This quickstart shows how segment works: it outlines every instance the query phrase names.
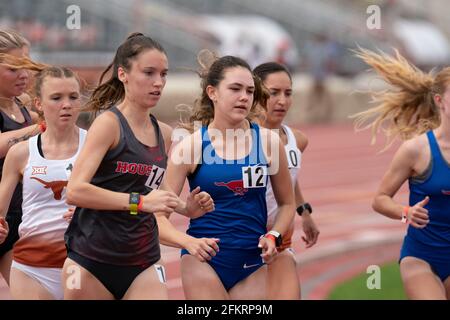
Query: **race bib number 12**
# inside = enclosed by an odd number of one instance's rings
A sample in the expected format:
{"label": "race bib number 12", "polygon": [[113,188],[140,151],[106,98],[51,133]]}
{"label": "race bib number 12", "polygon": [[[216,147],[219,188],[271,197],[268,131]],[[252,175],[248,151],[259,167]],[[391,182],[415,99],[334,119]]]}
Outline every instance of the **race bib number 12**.
{"label": "race bib number 12", "polygon": [[242,167],[242,171],[243,185],[244,188],[257,188],[264,187],[266,186],[267,176],[267,167],[265,166],[248,166],[246,167]]}

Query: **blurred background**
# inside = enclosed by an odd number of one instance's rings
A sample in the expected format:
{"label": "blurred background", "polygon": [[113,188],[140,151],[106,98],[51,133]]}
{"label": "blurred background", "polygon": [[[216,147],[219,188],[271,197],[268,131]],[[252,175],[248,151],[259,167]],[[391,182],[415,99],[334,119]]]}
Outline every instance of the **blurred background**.
{"label": "blurred background", "polygon": [[[174,125],[180,116],[176,109],[179,104],[192,104],[200,89],[199,79],[194,72],[197,68],[196,56],[201,49],[208,48],[220,55],[231,54],[244,58],[253,66],[266,61],[277,61],[285,64],[293,73],[293,105],[285,121],[301,130],[310,138],[299,179],[305,199],[314,206],[314,218],[321,232],[317,245],[306,250],[301,240],[301,219],[297,218],[294,243],[304,299],[404,299],[397,262],[399,250],[406,227],[398,222],[373,213],[370,203],[395,150],[395,145],[382,154],[383,140],[378,138],[376,146],[370,146],[370,132],[355,133],[349,115],[370,108],[368,91],[383,88],[384,84],[366,71],[367,67],[352,54],[351,50],[360,47],[392,53],[396,48],[410,61],[425,71],[450,65],[450,20],[448,16],[448,0],[168,0],[0,0],[0,28],[13,29],[23,34],[31,43],[31,55],[36,61],[71,67],[85,80],[85,95],[97,83],[101,72],[111,63],[116,49],[132,31],[140,31],[158,40],[168,53],[170,70],[167,84],[159,104],[152,112],[160,119]],[[164,246],[163,253],[167,270],[170,299],[184,299],[179,269],[179,250]],[[382,290],[368,290],[366,269],[372,265],[382,265]],[[74,11],[66,12],[72,4],[80,8],[80,29],[70,30],[66,25]],[[185,230],[188,221],[175,214],[172,221],[179,230]],[[0,299],[10,298],[6,285],[0,280]],[[404,186],[398,194],[398,202],[407,203],[407,190]],[[87,118],[82,115],[81,122],[87,126]]]}
{"label": "blurred background", "polygon": [[[358,46],[390,52],[395,47],[412,62],[424,69],[446,65],[450,60],[450,22],[445,9],[447,4],[445,0],[218,0],[15,0],[0,0],[0,28],[10,28],[21,32],[32,44],[32,57],[45,63],[72,66],[90,86],[98,82],[99,74],[112,60],[114,52],[130,32],[141,31],[160,41],[168,53],[171,72],[167,87],[159,108],[154,112],[167,120],[175,116],[175,106],[179,103],[189,103],[198,92],[199,82],[192,71],[197,68],[196,55],[203,48],[211,49],[220,55],[231,54],[245,58],[253,67],[265,61],[277,61],[286,64],[295,75],[295,105],[300,106],[290,113],[288,121],[297,121],[310,123],[340,121],[347,121],[347,115],[366,107],[367,97],[349,93],[366,88],[365,65],[353,56],[350,50]],[[80,7],[80,29],[69,30],[65,25],[72,12],[65,11],[71,4]],[[374,13],[369,8],[375,4],[379,10],[379,25],[374,28],[369,25]]]}

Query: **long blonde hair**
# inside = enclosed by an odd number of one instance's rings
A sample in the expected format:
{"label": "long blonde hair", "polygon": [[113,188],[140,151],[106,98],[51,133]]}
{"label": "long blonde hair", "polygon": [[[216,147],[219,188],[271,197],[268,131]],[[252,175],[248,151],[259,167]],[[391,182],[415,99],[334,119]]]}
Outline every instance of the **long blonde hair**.
{"label": "long blonde hair", "polygon": [[256,120],[261,112],[261,108],[265,108],[269,95],[263,87],[261,80],[253,74],[251,68],[246,61],[237,57],[231,56],[218,57],[208,50],[202,50],[198,55],[197,59],[201,67],[199,71],[197,72],[201,79],[202,94],[194,101],[194,107],[189,108],[189,116],[188,121],[181,121],[179,126],[192,132],[195,130],[194,123],[199,121],[203,126],[207,126],[214,118],[214,105],[207,93],[206,89],[209,85],[217,87],[224,78],[225,71],[234,67],[242,67],[248,69],[254,79],[255,89],[253,96],[254,100],[247,118],[250,122]]}
{"label": "long blonde hair", "polygon": [[447,85],[450,81],[450,67],[445,68],[436,74],[431,73],[425,73],[410,63],[395,49],[395,57],[382,52],[378,53],[361,48],[354,53],[375,70],[389,85],[388,89],[372,93],[372,103],[378,104],[374,107],[351,116],[355,121],[356,130],[371,128],[372,132],[372,143],[375,143],[375,136],[381,129],[387,137],[386,149],[394,142],[396,137],[406,140],[423,133],[440,125],[440,112],[434,101],[434,94],[443,94]]}
{"label": "long blonde hair", "polygon": [[25,57],[18,57],[11,55],[7,53],[1,53],[0,51],[0,65],[9,68],[16,70],[19,69],[26,69],[32,71],[38,71],[38,72],[46,68],[48,66],[47,65],[35,62],[29,58]]}
{"label": "long blonde hair", "polygon": [[30,43],[22,36],[16,32],[11,30],[0,30],[0,53],[6,53],[14,49],[20,49],[26,46],[30,46]]}
{"label": "long blonde hair", "polygon": [[[31,98],[37,97],[41,97],[41,87],[46,77],[61,78],[75,78],[80,85],[80,80],[76,74],[70,69],[63,67],[52,66],[36,62],[26,57],[18,57],[4,53],[0,53],[0,65],[13,69],[25,69],[37,72],[33,90],[30,94]],[[31,134],[26,134],[21,137],[10,140],[12,144],[28,139]],[[39,116],[39,124],[43,123],[45,120],[42,112],[35,109]],[[35,131],[32,135],[36,134]]]}
{"label": "long blonde hair", "polygon": [[[35,80],[32,92],[30,92],[31,98],[37,97],[41,97],[41,88],[44,81],[46,77],[61,78],[75,78],[81,88],[81,82],[78,76],[71,70],[65,67],[60,67],[48,65],[36,62],[27,57],[18,57],[4,53],[0,53],[0,65],[13,69],[25,69],[36,72],[35,76]],[[43,119],[43,115],[40,111],[35,110],[39,115],[42,121]]]}

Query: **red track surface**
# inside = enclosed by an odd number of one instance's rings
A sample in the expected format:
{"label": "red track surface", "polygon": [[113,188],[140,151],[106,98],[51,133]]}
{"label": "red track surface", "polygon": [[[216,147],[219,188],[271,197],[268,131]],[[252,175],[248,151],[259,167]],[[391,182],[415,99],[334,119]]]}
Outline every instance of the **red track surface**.
{"label": "red track surface", "polygon": [[[395,146],[381,154],[377,153],[382,149],[382,140],[375,146],[370,146],[370,134],[367,130],[356,134],[350,124],[315,126],[306,126],[301,129],[309,138],[309,145],[304,155],[301,172],[299,178],[304,196],[314,207],[314,218],[321,231],[318,244],[306,250],[301,242],[301,219],[296,217],[296,232],[294,236],[294,248],[297,254],[298,268],[302,286],[302,295],[304,299],[325,299],[330,290],[338,283],[366,270],[369,265],[380,264],[397,259],[401,241],[406,227],[399,222],[391,220],[373,212],[370,205],[375,191],[396,149]],[[168,279],[168,286],[171,299],[184,299],[180,276],[179,250],[162,246]],[[179,230],[186,230],[188,220],[180,216],[173,214],[172,221]],[[0,279],[0,299],[9,299],[9,294],[5,282]],[[398,196],[399,201],[406,203],[406,188],[403,188]]]}

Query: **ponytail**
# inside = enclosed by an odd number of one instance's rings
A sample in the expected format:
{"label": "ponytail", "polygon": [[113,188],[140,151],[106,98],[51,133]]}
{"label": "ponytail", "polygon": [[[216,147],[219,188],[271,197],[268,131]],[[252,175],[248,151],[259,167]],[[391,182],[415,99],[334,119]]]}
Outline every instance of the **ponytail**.
{"label": "ponytail", "polygon": [[393,143],[396,137],[405,140],[439,126],[440,122],[440,113],[433,100],[434,94],[443,92],[436,92],[435,77],[430,73],[424,73],[415,66],[411,64],[396,50],[393,57],[383,52],[377,53],[361,48],[355,51],[356,55],[374,69],[389,85],[389,89],[378,92],[372,92],[372,102],[377,105],[370,109],[351,116],[355,121],[355,128],[359,130],[371,128],[372,132],[372,143],[374,143],[378,132],[382,129],[387,138],[386,149]]}

